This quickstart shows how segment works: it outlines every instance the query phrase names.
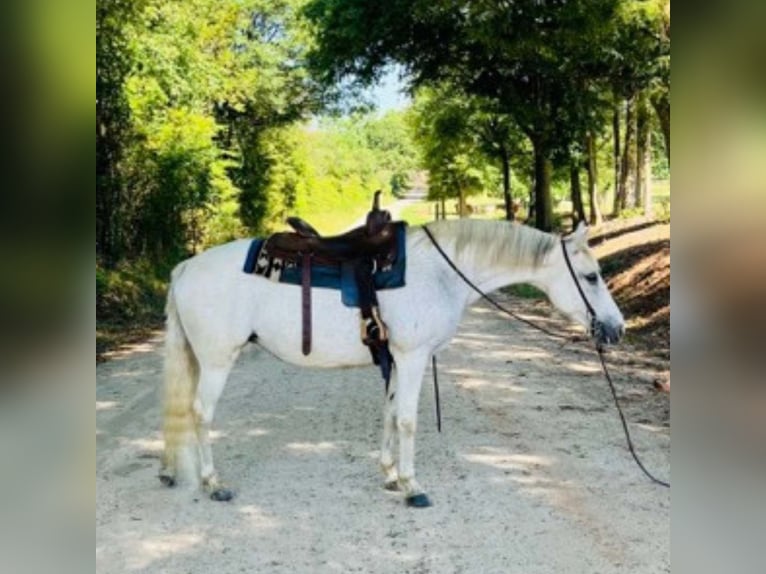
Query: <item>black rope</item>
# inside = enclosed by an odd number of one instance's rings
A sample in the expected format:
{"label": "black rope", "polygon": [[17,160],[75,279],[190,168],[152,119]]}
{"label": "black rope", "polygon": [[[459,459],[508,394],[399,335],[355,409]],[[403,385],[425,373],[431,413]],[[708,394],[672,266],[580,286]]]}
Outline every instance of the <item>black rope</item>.
{"label": "black rope", "polygon": [[[422,228],[437,250],[448,264],[456,273],[467,284],[483,298],[505,314],[555,338],[562,340],[572,341],[573,339],[560,335],[540,326],[533,322],[523,318],[504,307],[491,298],[469,280],[442,249],[425,224]],[[635,450],[630,434],[626,419],[620,405],[615,387],[605,361],[602,345],[597,342],[595,346],[601,365],[619,415],[626,439],[629,451],[637,465],[648,478],[655,483],[670,488],[670,483],[657,478],[648,471],[639,458]],[[567,251],[562,238],[562,248],[567,266],[573,280],[593,322],[597,319],[594,310],[584,293],[571,264]],[[436,366],[435,357],[433,357],[434,379],[436,386]],[[437,412],[438,410],[438,389],[435,385],[437,396]],[[438,414],[439,419],[438,424],[440,430],[440,414]],[[593,331],[594,325],[590,325]]]}
{"label": "black rope", "polygon": [[627,441],[629,451],[638,466],[649,479],[658,484],[665,487],[670,487],[670,483],[657,478],[648,471],[643,464],[635,451],[634,446],[628,428],[627,422],[619,402],[615,387],[610,375],[603,356],[603,350],[597,349],[598,355],[616,407],[622,424]]}
{"label": "black rope", "polygon": [[434,386],[435,404],[436,415],[437,423],[437,429],[440,434],[442,429],[441,420],[441,415],[440,400],[438,383],[437,368],[436,356],[434,354],[432,357],[432,366]]}

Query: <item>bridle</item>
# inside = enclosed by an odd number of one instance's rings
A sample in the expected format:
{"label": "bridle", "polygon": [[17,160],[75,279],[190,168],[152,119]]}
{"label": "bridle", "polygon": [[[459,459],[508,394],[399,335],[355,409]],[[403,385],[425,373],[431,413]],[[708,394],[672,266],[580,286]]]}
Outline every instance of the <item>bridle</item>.
{"label": "bridle", "polygon": [[[568,270],[575,284],[590,317],[590,334],[594,338],[596,350],[622,424],[628,447],[633,459],[646,476],[655,483],[665,487],[670,487],[670,483],[657,478],[646,469],[636,453],[629,431],[626,419],[619,402],[616,390],[605,361],[603,344],[600,338],[596,337],[600,324],[594,309],[584,292],[572,265],[566,246],[566,241],[562,236],[560,243]],[[426,225],[422,225],[423,230],[441,256],[458,276],[470,287],[493,306],[505,314],[555,338],[569,342],[573,342],[571,338],[551,331],[535,323],[516,314],[495,301],[472,282],[468,278],[457,266],[444,251]],[[432,356],[432,360],[434,379],[434,388],[436,396],[437,422],[439,430],[441,432],[441,416],[438,395],[438,381],[436,371],[436,357]]]}
{"label": "bridle", "polygon": [[590,334],[594,339],[597,349],[600,354],[603,352],[603,344],[600,338],[596,337],[599,328],[599,324],[596,313],[593,307],[584,292],[572,265],[566,246],[566,240],[562,237],[560,241],[564,257],[565,262],[571,277],[586,308],[589,317],[589,324]]}

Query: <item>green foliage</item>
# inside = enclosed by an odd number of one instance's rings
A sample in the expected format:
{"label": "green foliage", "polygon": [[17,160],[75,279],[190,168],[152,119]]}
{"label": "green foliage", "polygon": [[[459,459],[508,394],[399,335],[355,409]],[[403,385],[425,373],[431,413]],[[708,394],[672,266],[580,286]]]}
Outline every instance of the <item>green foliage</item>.
{"label": "green foliage", "polygon": [[286,144],[275,130],[301,118],[316,107],[316,91],[301,62],[310,41],[297,13],[301,0],[152,0],[128,3],[99,0],[97,7],[97,254],[106,265],[147,257],[156,262],[177,259],[208,245],[260,230],[272,213],[280,213],[270,194],[270,188],[289,186],[283,174],[269,173]]}
{"label": "green foliage", "polygon": [[[380,189],[393,193],[401,191],[406,184],[415,165],[415,152],[401,112],[390,112],[382,117],[370,114],[341,118],[326,118],[310,126],[295,126],[291,129],[293,148],[279,160],[295,177],[295,193],[289,207],[291,212],[310,218],[324,233],[339,232],[369,209],[372,190]],[[273,221],[279,225],[285,217],[274,217]]]}
{"label": "green foliage", "polygon": [[415,203],[405,206],[399,213],[398,218],[409,223],[411,225],[422,225],[435,220],[435,208],[433,203]]}
{"label": "green foliage", "polygon": [[120,324],[131,323],[157,323],[162,320],[166,290],[166,281],[165,274],[150,262],[144,260],[131,263],[123,263],[113,269],[107,269],[101,266],[96,266],[96,306],[97,316],[100,323]]}
{"label": "green foliage", "polygon": [[462,2],[437,2],[421,0],[398,0],[392,4],[364,3],[353,0],[311,0],[305,9],[309,19],[321,30],[316,48],[310,53],[311,62],[326,83],[335,83],[349,78],[364,83],[376,78],[391,60],[407,67],[414,87],[444,84],[461,93],[484,100],[492,111],[512,120],[532,143],[537,160],[536,204],[538,226],[549,229],[552,221],[549,175],[555,158],[569,155],[571,143],[582,141],[586,130],[598,122],[594,110],[605,105],[603,85],[608,79],[610,50],[617,21],[615,15],[619,0],[573,0],[566,2],[543,2],[527,0],[510,3]]}
{"label": "green foliage", "polygon": [[421,166],[429,171],[429,200],[473,195],[489,190],[496,192],[499,188],[499,173],[487,156],[480,132],[484,126],[484,118],[478,117],[478,112],[469,99],[451,94],[445,89],[432,89],[424,88],[419,91],[409,118],[414,140],[420,150]]}
{"label": "green foliage", "polygon": [[509,286],[503,289],[502,291],[510,295],[526,299],[545,299],[546,297],[545,293],[532,285],[524,283]]}

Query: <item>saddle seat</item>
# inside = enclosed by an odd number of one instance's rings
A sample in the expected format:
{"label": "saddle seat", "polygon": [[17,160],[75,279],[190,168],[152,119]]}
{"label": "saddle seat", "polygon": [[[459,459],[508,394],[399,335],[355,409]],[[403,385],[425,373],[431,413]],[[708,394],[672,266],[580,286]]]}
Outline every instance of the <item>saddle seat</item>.
{"label": "saddle seat", "polygon": [[365,224],[340,235],[324,237],[319,234],[314,227],[298,217],[291,217],[286,220],[296,232],[280,232],[271,236],[268,242],[270,252],[284,256],[299,257],[303,255],[310,255],[317,261],[333,263],[342,263],[370,257],[383,260],[394,260],[396,253],[396,225],[391,220],[390,212],[379,209],[379,197],[381,192],[376,192],[372,210],[368,214]]}

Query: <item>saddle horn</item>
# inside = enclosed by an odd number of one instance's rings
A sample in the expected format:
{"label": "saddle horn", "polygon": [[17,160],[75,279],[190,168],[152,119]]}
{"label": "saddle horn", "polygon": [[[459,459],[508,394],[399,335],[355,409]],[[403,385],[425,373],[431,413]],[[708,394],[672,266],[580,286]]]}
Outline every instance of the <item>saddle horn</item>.
{"label": "saddle horn", "polygon": [[368,236],[373,236],[381,232],[391,220],[391,216],[388,211],[380,209],[380,198],[382,191],[380,190],[376,190],[374,194],[373,204],[371,210],[368,214],[366,220],[365,229]]}
{"label": "saddle horn", "polygon": [[377,189],[374,193],[373,203],[372,204],[371,211],[376,211],[374,212],[380,211],[380,197],[382,193],[382,191]]}

